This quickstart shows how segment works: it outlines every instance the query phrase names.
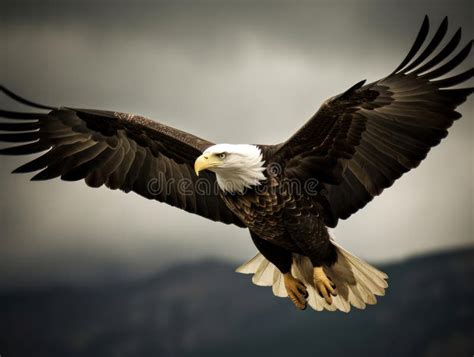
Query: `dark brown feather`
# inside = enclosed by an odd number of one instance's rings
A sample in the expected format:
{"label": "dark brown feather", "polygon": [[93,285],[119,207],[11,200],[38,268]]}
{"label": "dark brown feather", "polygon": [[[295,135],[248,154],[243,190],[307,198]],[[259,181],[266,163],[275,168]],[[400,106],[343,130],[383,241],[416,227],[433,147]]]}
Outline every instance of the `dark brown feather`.
{"label": "dark brown feather", "polygon": [[[96,187],[105,185],[112,189],[120,189],[126,192],[133,191],[149,199],[155,199],[213,220],[245,227],[240,219],[231,212],[216,192],[196,193],[193,186],[198,178],[193,171],[194,160],[212,143],[178,130],[136,115],[104,111],[61,108],[52,110],[49,114],[0,111],[0,116],[10,121],[0,123],[0,130],[9,132],[0,134],[0,141],[29,143],[0,150],[0,154],[11,155],[19,155],[47,152],[18,168],[15,172],[32,172],[40,170],[31,180],[45,180],[60,176],[63,180],[72,181],[84,179],[89,186]],[[208,181],[208,186],[214,187],[215,183],[215,174],[206,173],[200,178]],[[185,177],[191,184],[186,193],[180,191],[179,186]],[[151,191],[149,185],[154,179],[163,190],[158,192]],[[14,99],[21,98],[22,103],[30,102],[12,93],[2,87],[3,91]],[[22,122],[34,119],[34,122]]]}
{"label": "dark brown feather", "polygon": [[[472,93],[472,88],[460,89],[445,89],[469,80],[474,74],[472,68],[460,74],[443,79],[436,79],[455,69],[468,57],[472,46],[472,40],[456,55],[433,71],[427,72],[451,55],[460,41],[461,33],[460,29],[438,54],[434,54],[447,30],[447,19],[443,20],[441,26],[420,55],[416,56],[428,34],[429,23],[426,17],[421,29],[411,49],[405,59],[393,73],[384,79],[363,86],[355,85],[341,95],[332,98],[324,103],[315,115],[296,133],[284,143],[279,145],[272,159],[283,164],[285,176],[304,180],[317,177],[323,187],[323,193],[314,199],[325,208],[325,221],[328,226],[336,226],[338,218],[347,218],[388,187],[404,173],[418,166],[432,147],[438,144],[447,134],[447,130],[461,115],[455,111],[456,106],[465,101],[467,96]],[[435,55],[429,62],[422,64],[430,55]]]}

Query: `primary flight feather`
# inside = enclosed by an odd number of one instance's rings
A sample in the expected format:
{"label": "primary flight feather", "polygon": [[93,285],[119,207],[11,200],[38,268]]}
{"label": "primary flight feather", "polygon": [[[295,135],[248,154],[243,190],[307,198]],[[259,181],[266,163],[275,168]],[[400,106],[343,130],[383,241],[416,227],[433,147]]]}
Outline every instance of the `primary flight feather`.
{"label": "primary flight feather", "polygon": [[213,220],[248,228],[253,241],[260,253],[236,271],[253,275],[254,284],[271,286],[275,295],[290,298],[297,308],[304,309],[308,305],[317,310],[339,310],[348,312],[352,306],[360,308],[376,303],[376,295],[383,295],[387,286],[386,275],[342,248],[329,236],[328,227],[335,227],[339,219],[345,219],[360,209],[407,171],[419,165],[431,148],[439,143],[448,133],[447,129],[461,116],[455,109],[472,93],[473,88],[452,88],[472,78],[473,68],[454,75],[449,74],[469,56],[472,40],[455,54],[461,39],[461,29],[442,46],[449,22],[446,17],[430,41],[426,41],[429,30],[429,22],[427,16],[409,53],[396,70],[384,78],[369,84],[362,80],[341,94],[327,100],[307,123],[285,142],[277,145],[215,144],[187,133],[137,115],[107,111],[45,106],[24,99],[2,86],[1,91],[18,102],[49,112],[35,113],[0,110],[0,141],[23,144],[1,149],[0,154],[9,155],[44,154],[14,170],[19,173],[37,172],[31,180],[45,180],[57,177],[67,181],[84,180],[91,187],[105,186],[157,200]]}

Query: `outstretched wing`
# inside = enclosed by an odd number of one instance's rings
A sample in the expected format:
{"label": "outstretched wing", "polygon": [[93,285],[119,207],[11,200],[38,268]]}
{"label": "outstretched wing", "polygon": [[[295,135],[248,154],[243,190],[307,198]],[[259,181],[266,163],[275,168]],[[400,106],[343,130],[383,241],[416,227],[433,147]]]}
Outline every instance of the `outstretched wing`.
{"label": "outstretched wing", "polygon": [[[312,118],[294,135],[276,151],[274,159],[284,164],[284,175],[301,179],[316,178],[321,182],[321,194],[317,198],[326,209],[326,225],[336,226],[338,218],[345,219],[365,205],[407,171],[418,166],[432,147],[438,144],[448,134],[447,130],[461,115],[454,109],[465,101],[474,88],[448,89],[473,77],[473,68],[451,77],[449,73],[468,57],[472,44],[472,40],[458,53],[441,65],[444,60],[453,53],[461,38],[461,29],[457,31],[454,36],[442,49],[435,53],[447,31],[447,18],[444,19],[437,31],[421,53],[416,57],[429,32],[429,22],[426,16],[414,44],[405,59],[396,70],[385,78],[370,84],[358,83],[344,93],[326,101]],[[447,78],[439,78],[448,74]]]}
{"label": "outstretched wing", "polygon": [[23,113],[0,110],[0,117],[7,119],[0,123],[0,137],[0,141],[25,144],[1,149],[0,154],[9,155],[23,155],[47,152],[13,171],[19,173],[39,171],[31,180],[45,180],[59,177],[67,181],[85,180],[90,187],[98,187],[104,185],[112,189],[119,189],[125,192],[133,191],[144,197],[157,200],[213,220],[229,224],[244,225],[227,207],[216,191],[215,177],[212,173],[204,172],[198,179],[193,170],[194,161],[211,143],[192,135],[137,115],[105,111],[64,108],[54,109],[27,101],[0,86],[2,91],[18,101],[44,109],[53,109],[48,113]]}

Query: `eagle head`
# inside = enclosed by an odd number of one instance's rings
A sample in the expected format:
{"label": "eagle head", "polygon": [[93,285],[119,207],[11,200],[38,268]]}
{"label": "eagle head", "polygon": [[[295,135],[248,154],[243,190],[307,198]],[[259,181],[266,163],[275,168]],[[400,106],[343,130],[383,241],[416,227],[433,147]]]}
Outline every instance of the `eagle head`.
{"label": "eagle head", "polygon": [[265,170],[261,149],[256,145],[242,144],[218,144],[210,147],[205,150],[202,155],[197,158],[194,165],[196,176],[203,170],[208,170],[214,172],[219,186],[224,192],[239,193],[243,193],[245,189],[259,185],[265,178],[264,172]]}

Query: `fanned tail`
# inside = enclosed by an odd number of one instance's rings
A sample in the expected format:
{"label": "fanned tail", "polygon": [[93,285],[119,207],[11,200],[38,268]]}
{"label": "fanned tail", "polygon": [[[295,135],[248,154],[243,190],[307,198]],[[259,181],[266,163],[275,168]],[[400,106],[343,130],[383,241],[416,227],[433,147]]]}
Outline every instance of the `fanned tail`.
{"label": "fanned tail", "polygon": [[[313,266],[309,258],[298,254],[293,254],[292,275],[304,283],[308,291],[308,305],[318,311],[324,310],[349,312],[352,306],[361,309],[365,309],[366,305],[372,305],[377,303],[376,296],[383,296],[388,285],[387,280],[388,276],[343,248],[331,239],[332,244],[336,247],[337,254],[337,262],[331,266],[323,266],[324,271],[337,286],[337,296],[333,297],[333,304],[329,304],[318,293],[313,282]],[[283,274],[260,253],[235,270],[244,274],[253,274],[252,283],[261,286],[271,286],[275,296],[282,297],[288,297],[284,284]]]}

